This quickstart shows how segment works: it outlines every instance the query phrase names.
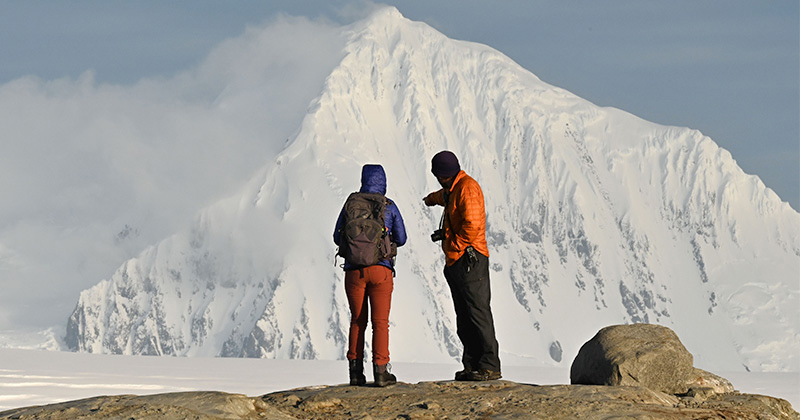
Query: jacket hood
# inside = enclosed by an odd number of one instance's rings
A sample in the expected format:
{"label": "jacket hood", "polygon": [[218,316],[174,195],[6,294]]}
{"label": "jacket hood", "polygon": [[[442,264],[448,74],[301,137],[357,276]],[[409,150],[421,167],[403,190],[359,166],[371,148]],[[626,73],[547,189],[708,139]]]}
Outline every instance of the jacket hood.
{"label": "jacket hood", "polygon": [[362,167],[361,182],[361,187],[360,192],[386,194],[386,177],[385,172],[382,166],[377,164],[367,164]]}

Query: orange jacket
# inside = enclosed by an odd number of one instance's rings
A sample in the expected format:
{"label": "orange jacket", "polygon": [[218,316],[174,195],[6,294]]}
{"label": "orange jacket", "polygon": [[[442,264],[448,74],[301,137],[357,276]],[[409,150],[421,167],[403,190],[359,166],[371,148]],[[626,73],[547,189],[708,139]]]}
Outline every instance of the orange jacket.
{"label": "orange jacket", "polygon": [[459,259],[464,253],[466,248],[471,245],[478,252],[488,257],[489,253],[486,238],[486,221],[484,199],[481,187],[476,181],[461,170],[457,175],[450,190],[448,202],[446,204],[444,188],[430,194],[425,199],[432,203],[445,206],[445,238],[442,242],[442,248],[446,257],[446,265],[451,265]]}

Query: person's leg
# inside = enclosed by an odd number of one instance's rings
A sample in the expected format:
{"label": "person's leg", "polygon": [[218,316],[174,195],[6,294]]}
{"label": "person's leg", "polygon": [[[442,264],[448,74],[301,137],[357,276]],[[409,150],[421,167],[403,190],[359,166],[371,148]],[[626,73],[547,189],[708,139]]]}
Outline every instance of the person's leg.
{"label": "person's leg", "polygon": [[469,322],[473,327],[474,335],[475,354],[477,358],[474,362],[478,368],[497,372],[501,372],[498,343],[496,337],[491,306],[491,294],[488,263],[488,258],[478,253],[478,259],[471,266],[470,270],[466,273],[463,292],[468,309]]}
{"label": "person's leg", "polygon": [[393,276],[391,270],[383,266],[378,265],[369,267],[364,270],[369,270],[369,280],[367,286],[367,293],[371,308],[371,316],[373,335],[372,347],[373,355],[373,361],[379,365],[384,365],[389,362],[389,317],[391,306],[391,300],[393,289]]}
{"label": "person's leg", "polygon": [[[500,364],[490,304],[491,297],[488,266],[488,258],[476,252],[477,260],[470,260],[467,254],[445,269],[445,275],[452,291],[456,307],[458,334],[464,346],[464,354],[465,370],[489,370],[495,372],[500,372]],[[466,372],[461,372],[463,377]]]}
{"label": "person's leg", "polygon": [[393,274],[389,268],[379,265],[366,268],[368,274],[367,294],[369,298],[371,309],[371,317],[373,333],[372,349],[373,353],[373,370],[375,385],[382,387],[396,383],[396,377],[388,370],[389,354],[389,316],[391,305],[391,297],[393,289]]}
{"label": "person's leg", "polygon": [[473,344],[474,340],[475,332],[472,325],[469,321],[468,313],[469,309],[466,303],[461,286],[463,279],[457,274],[457,270],[452,267],[447,267],[445,270],[445,275],[450,289],[456,316],[456,332],[463,346],[462,363],[465,371],[469,371],[478,368],[473,364],[474,346]]}
{"label": "person's leg", "polygon": [[349,345],[347,355],[348,360],[364,360],[364,340],[368,317],[368,305],[366,297],[366,277],[362,270],[350,270],[345,273],[345,289],[347,296],[351,314],[349,334]]}
{"label": "person's leg", "polygon": [[462,363],[465,369],[456,373],[456,380],[462,380],[471,371],[479,369],[478,363],[481,356],[481,344],[479,340],[479,334],[471,320],[470,309],[465,293],[466,270],[465,265],[466,258],[461,258],[452,265],[445,268],[444,273],[450,288],[456,315],[456,332],[463,346]]}

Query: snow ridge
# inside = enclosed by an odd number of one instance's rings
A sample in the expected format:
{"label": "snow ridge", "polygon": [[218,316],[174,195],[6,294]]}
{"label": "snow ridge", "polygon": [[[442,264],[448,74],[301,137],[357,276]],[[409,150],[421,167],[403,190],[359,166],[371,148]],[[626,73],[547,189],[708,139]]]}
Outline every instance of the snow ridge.
{"label": "snow ridge", "polygon": [[119,268],[112,277],[83,292],[68,324],[66,343],[74,350],[101,353],[324,359],[342,359],[345,351],[349,313],[330,233],[346,195],[357,188],[361,164],[380,163],[387,169],[388,194],[398,205],[405,219],[410,242],[399,251],[391,320],[392,359],[413,362],[449,362],[461,354],[440,249],[427,238],[442,214],[423,205],[420,197],[438,187],[429,172],[429,158],[442,148],[455,151],[464,169],[484,187],[496,328],[503,360],[506,364],[569,365],[582,344],[604,325],[650,321],[672,327],[696,358],[696,366],[720,370],[800,370],[800,316],[798,272],[800,265],[800,215],[755,177],[742,172],[729,153],[695,130],[653,124],[614,108],[600,108],[560,88],[550,86],[497,51],[483,45],[452,40],[424,24],[405,19],[395,8],[382,8],[367,19],[343,29],[349,39],[340,65],[328,76],[321,95],[312,103],[295,137],[238,192],[200,212],[192,228],[151,247]]}

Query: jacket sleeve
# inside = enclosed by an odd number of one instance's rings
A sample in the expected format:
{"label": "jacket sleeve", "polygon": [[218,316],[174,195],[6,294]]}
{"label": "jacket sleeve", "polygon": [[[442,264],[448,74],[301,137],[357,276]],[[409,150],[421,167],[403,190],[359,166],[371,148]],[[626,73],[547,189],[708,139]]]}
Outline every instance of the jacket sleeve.
{"label": "jacket sleeve", "polygon": [[428,205],[436,205],[445,206],[446,204],[444,193],[444,188],[439,190],[431,193],[427,195],[424,199]]}
{"label": "jacket sleeve", "polygon": [[334,242],[337,246],[341,245],[341,231],[343,227],[344,215],[344,206],[339,214],[335,227],[333,234],[333,238]]}
{"label": "jacket sleeve", "polygon": [[392,223],[391,234],[392,242],[396,243],[398,247],[404,245],[407,240],[407,236],[404,224],[404,222],[398,207],[394,202],[390,208],[390,216],[392,219]]}

